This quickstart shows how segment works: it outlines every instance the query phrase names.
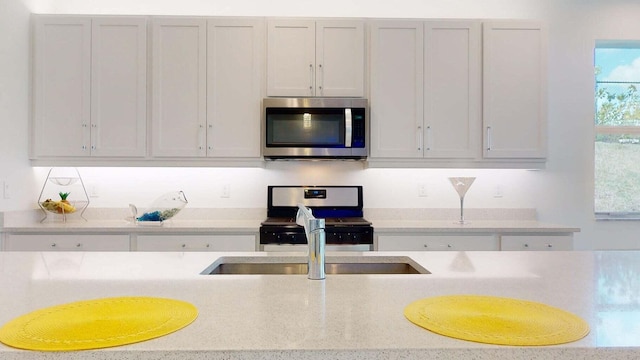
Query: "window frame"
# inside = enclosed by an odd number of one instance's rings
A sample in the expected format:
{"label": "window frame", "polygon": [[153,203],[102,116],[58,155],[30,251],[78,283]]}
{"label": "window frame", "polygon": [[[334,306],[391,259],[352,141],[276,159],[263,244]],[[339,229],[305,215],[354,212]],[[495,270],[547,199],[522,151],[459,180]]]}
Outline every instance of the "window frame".
{"label": "window frame", "polygon": [[[594,123],[593,144],[594,148],[593,157],[594,164],[593,173],[594,179],[593,198],[594,214],[596,220],[640,220],[640,211],[597,211],[595,207],[596,190],[595,186],[596,170],[595,164],[596,156],[596,151],[595,146],[598,135],[607,135],[626,134],[637,135],[640,139],[640,125],[634,126],[596,125],[596,119],[598,112],[598,84],[635,84],[640,92],[640,78],[636,81],[599,81],[594,71],[594,92],[593,96],[594,104],[593,125]],[[640,40],[596,40],[594,48],[593,58],[594,68],[598,65],[596,61],[596,49],[633,49],[640,50]]]}

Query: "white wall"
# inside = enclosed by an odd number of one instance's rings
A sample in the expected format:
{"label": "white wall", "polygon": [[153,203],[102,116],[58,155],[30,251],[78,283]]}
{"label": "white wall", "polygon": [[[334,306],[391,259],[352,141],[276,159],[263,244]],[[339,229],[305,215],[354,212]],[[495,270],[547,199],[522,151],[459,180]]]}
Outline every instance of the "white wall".
{"label": "white wall", "polygon": [[[365,207],[457,207],[457,196],[446,181],[447,176],[470,175],[478,178],[466,197],[466,205],[474,208],[501,207],[536,207],[541,221],[560,223],[583,228],[576,238],[577,248],[640,248],[639,236],[640,222],[594,222],[593,217],[592,193],[593,185],[593,47],[595,39],[640,37],[640,4],[633,0],[564,0],[406,0],[386,1],[364,0],[227,0],[223,1],[205,0],[3,0],[0,13],[0,48],[9,50],[0,57],[0,162],[0,180],[7,179],[12,190],[11,199],[0,200],[0,210],[33,208],[48,169],[30,167],[27,158],[28,78],[28,12],[80,14],[159,14],[221,16],[310,16],[429,18],[529,18],[545,20],[549,25],[549,158],[546,169],[541,171],[499,170],[364,169],[359,163],[270,163],[264,168],[80,168],[85,183],[99,195],[91,198],[91,207],[124,207],[127,203],[147,204],[164,191],[183,189],[194,207],[264,207],[266,202],[266,186],[272,184],[361,184],[365,186]],[[222,199],[219,194],[225,184],[231,184],[231,197]],[[428,197],[418,197],[418,186],[421,182],[427,185]],[[493,197],[498,185],[503,193],[503,197]]]}
{"label": "white wall", "polygon": [[[14,0],[0,2],[0,210],[22,208],[29,206],[27,202],[31,199],[36,179],[33,178],[27,155],[28,145],[29,89],[29,25],[30,7],[26,1]],[[9,185],[9,199],[4,199],[4,189],[2,188],[5,183]]]}

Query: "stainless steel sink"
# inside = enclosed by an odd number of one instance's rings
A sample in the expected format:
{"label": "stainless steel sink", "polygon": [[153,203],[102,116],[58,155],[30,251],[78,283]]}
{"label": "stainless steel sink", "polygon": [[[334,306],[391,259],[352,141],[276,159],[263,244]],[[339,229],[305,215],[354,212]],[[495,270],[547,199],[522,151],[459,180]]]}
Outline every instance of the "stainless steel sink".
{"label": "stainless steel sink", "polygon": [[[283,256],[273,257],[222,257],[201,272],[202,275],[306,275],[308,270],[306,257]],[[326,274],[430,274],[430,272],[408,257],[399,256],[362,257],[354,256],[327,256],[325,270]]]}

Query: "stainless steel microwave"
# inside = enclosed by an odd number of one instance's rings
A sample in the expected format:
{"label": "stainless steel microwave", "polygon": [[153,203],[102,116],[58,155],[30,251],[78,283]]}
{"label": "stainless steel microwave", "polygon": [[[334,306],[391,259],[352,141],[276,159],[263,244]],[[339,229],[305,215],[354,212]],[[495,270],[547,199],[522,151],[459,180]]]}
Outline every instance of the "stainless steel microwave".
{"label": "stainless steel microwave", "polygon": [[264,98],[263,102],[262,125],[262,154],[265,159],[364,159],[368,156],[368,117],[367,100],[360,98]]}

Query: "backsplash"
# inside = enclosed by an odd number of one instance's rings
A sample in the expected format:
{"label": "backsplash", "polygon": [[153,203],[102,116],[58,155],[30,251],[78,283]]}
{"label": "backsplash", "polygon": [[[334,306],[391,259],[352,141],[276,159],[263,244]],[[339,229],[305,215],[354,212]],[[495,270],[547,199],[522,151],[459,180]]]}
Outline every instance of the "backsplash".
{"label": "backsplash", "polygon": [[[127,208],[130,203],[142,210],[158,197],[167,192],[183,190],[189,202],[186,208],[265,208],[267,203],[267,185],[363,185],[364,208],[459,208],[459,197],[447,178],[451,176],[475,176],[476,180],[465,196],[465,209],[480,208],[537,208],[539,200],[536,196],[534,184],[542,172],[517,169],[504,170],[490,169],[400,169],[364,168],[362,163],[338,161],[314,162],[303,161],[299,162],[269,162],[262,168],[143,168],[79,168],[90,200],[89,208]],[[34,182],[40,185],[32,191],[33,207],[37,207],[37,196],[50,168],[34,168]]]}

